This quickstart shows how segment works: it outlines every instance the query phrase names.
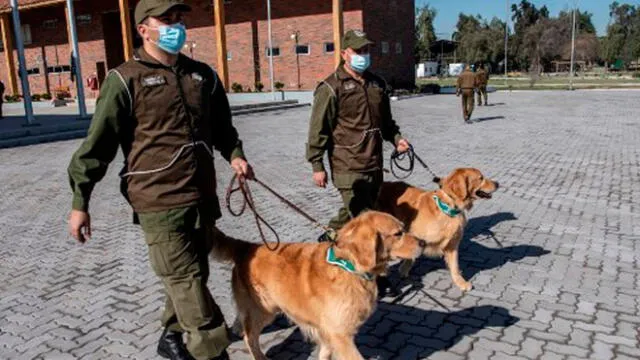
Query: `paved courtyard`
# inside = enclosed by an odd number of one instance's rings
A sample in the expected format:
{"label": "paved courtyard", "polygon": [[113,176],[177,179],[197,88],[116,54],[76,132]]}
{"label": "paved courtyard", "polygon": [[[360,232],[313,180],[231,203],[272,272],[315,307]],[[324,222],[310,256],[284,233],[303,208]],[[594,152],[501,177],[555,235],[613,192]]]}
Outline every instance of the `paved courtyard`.
{"label": "paved courtyard", "polygon": [[[474,125],[462,124],[458,97],[432,96],[394,102],[394,113],[404,132],[437,173],[444,174],[456,167],[475,166],[503,185],[492,200],[481,202],[472,210],[460,257],[464,274],[476,287],[466,295],[454,288],[441,260],[421,260],[413,270],[410,281],[402,285],[403,296],[382,299],[376,312],[357,337],[358,346],[367,359],[640,359],[640,152],[640,91],[584,91],[580,92],[503,92],[489,95],[493,106],[476,109]],[[66,220],[71,200],[65,166],[80,140],[0,150],[0,359],[154,359],[164,293],[150,268],[140,230],[131,223],[131,213],[118,191],[119,156],[95,191],[91,209],[94,237],[84,247],[67,237]],[[290,111],[236,117],[235,122],[258,176],[312,215],[327,222],[340,202],[335,190],[314,188],[304,156],[309,107]],[[286,241],[314,241],[320,232],[256,186],[252,187],[259,208]],[[282,319],[261,335],[263,350],[273,359],[315,359],[318,351]],[[230,290],[230,265],[213,263],[210,287],[230,323],[236,318]],[[229,234],[257,242],[257,232],[251,217],[233,218],[227,212],[218,225]],[[434,188],[426,172],[418,168],[408,182],[426,188]],[[249,359],[243,342],[233,342],[231,359]],[[231,172],[218,158],[220,188],[226,186]]]}

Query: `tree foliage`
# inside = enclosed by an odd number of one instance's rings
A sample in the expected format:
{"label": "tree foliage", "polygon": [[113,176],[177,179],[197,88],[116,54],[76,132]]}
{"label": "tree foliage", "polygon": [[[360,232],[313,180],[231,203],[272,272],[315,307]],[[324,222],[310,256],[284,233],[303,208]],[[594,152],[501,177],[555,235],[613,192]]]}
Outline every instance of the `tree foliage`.
{"label": "tree foliage", "polygon": [[416,62],[427,60],[431,57],[429,49],[431,44],[436,40],[436,36],[433,23],[438,12],[427,4],[421,8],[416,9],[415,34],[416,39],[414,55],[415,54]]}
{"label": "tree foliage", "polygon": [[[573,20],[573,9],[562,10],[557,16],[552,16],[546,6],[539,7],[528,0],[521,0],[510,7],[512,26],[508,33],[509,49],[509,69],[538,72],[554,69],[553,62],[570,60],[571,55],[571,36]],[[577,9],[576,20],[575,59],[591,63],[601,60],[612,61],[623,57],[627,61],[640,57],[640,6],[636,6],[614,2],[610,7],[611,22],[605,37],[598,39],[592,19],[594,14]],[[505,21],[499,18],[485,19],[478,15],[460,13],[453,39],[458,42],[457,53],[459,60],[468,63],[486,63],[494,69],[503,68],[505,29]],[[433,7],[426,5],[416,11],[416,60],[421,61],[433,57],[429,52],[429,46],[436,38],[433,25],[436,11]]]}

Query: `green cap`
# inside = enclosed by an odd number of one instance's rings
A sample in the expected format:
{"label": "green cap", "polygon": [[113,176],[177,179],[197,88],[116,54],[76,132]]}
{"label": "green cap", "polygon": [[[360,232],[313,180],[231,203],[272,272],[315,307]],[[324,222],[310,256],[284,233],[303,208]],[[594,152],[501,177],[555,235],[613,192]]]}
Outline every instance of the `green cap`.
{"label": "green cap", "polygon": [[342,46],[342,50],[349,48],[356,50],[368,45],[374,44],[375,43],[367,39],[366,35],[363,31],[357,30],[348,30],[345,34],[343,38]]}
{"label": "green cap", "polygon": [[140,24],[148,17],[157,17],[162,15],[171,9],[175,7],[180,7],[182,11],[191,11],[191,7],[186,4],[185,5],[183,0],[140,0],[135,9],[135,20],[136,24]]}

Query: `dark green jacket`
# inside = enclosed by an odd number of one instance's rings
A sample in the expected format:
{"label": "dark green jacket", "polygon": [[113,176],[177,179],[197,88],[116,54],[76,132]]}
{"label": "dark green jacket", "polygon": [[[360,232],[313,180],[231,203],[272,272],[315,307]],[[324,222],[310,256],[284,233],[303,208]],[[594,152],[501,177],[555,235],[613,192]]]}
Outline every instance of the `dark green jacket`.
{"label": "dark green jacket", "polygon": [[363,75],[365,82],[361,83],[355,79],[341,66],[336,71],[319,84],[315,91],[308,137],[306,156],[314,171],[324,171],[323,159],[325,151],[329,153],[329,163],[333,173],[359,173],[382,170],[382,139],[396,143],[401,137],[399,129],[392,117],[389,95],[389,88],[383,79],[367,71]]}
{"label": "dark green jacket", "polygon": [[162,65],[140,48],[135,58],[110,71],[102,88],[87,137],[72,158],[68,170],[73,196],[73,209],[88,211],[90,197],[95,184],[103,178],[109,164],[114,159],[119,146],[123,151],[125,162],[121,172],[122,180],[121,190],[136,212],[154,212],[207,203],[219,218],[220,212],[216,191],[216,180],[213,160],[209,154],[215,147],[228,162],[235,157],[244,157],[236,129],[232,125],[230,108],[224,88],[214,71],[207,65],[181,55],[173,68]]}

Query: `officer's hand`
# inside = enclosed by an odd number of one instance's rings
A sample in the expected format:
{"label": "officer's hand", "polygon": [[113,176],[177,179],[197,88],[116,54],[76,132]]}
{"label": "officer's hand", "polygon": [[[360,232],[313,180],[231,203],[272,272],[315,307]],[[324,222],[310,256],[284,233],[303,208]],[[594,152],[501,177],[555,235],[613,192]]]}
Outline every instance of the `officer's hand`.
{"label": "officer's hand", "polygon": [[319,171],[313,173],[313,179],[315,184],[319,187],[325,188],[327,184],[327,175],[326,171]]}
{"label": "officer's hand", "polygon": [[396,151],[399,153],[403,153],[410,149],[410,143],[405,139],[403,138],[399,140],[398,141],[396,145]]}
{"label": "officer's hand", "polygon": [[243,177],[247,179],[253,179],[254,177],[253,169],[252,168],[245,159],[240,158],[236,158],[231,161],[231,166],[235,172],[238,177]]}
{"label": "officer's hand", "polygon": [[69,219],[68,228],[69,226],[69,232],[71,236],[81,243],[85,243],[91,236],[90,215],[86,212],[78,210],[72,210]]}

